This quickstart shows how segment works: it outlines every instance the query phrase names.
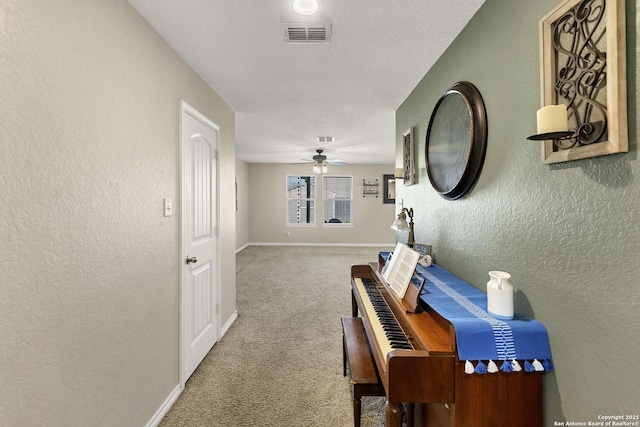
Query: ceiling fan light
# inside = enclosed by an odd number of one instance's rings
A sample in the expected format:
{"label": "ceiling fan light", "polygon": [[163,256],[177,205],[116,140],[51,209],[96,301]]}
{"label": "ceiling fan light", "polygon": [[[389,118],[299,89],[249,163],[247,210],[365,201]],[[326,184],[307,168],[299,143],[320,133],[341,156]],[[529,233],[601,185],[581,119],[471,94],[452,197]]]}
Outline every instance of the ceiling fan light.
{"label": "ceiling fan light", "polygon": [[317,0],[293,0],[293,7],[296,12],[302,15],[312,15],[318,11],[319,5]]}
{"label": "ceiling fan light", "polygon": [[316,174],[323,174],[327,173],[328,169],[326,161],[315,161],[313,168],[313,173]]}

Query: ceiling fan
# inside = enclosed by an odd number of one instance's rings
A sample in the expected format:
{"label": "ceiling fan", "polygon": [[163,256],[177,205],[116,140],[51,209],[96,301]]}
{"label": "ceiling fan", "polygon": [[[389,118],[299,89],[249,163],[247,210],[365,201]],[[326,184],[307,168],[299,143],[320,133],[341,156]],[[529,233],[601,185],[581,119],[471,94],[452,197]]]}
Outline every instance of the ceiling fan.
{"label": "ceiling fan", "polygon": [[348,164],[341,159],[327,160],[327,156],[323,154],[324,149],[316,149],[317,154],[312,157],[312,159],[300,159],[305,163],[309,163],[313,162],[315,166],[325,166],[329,165],[336,166],[344,166]]}

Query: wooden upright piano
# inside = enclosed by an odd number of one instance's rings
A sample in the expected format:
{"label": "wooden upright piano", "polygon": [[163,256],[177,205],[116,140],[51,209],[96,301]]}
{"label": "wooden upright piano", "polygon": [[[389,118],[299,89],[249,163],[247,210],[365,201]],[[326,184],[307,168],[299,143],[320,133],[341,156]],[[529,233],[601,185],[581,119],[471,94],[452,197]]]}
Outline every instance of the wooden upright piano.
{"label": "wooden upright piano", "polygon": [[361,315],[366,333],[387,398],[386,411],[387,427],[400,427],[402,419],[402,407],[407,406],[416,408],[415,421],[417,426],[443,427],[542,427],[542,372],[498,372],[482,375],[465,373],[464,362],[457,358],[455,327],[422,301],[416,313],[408,312],[406,301],[400,300],[385,281],[380,271],[380,263],[352,266],[351,272],[352,294],[352,316]]}

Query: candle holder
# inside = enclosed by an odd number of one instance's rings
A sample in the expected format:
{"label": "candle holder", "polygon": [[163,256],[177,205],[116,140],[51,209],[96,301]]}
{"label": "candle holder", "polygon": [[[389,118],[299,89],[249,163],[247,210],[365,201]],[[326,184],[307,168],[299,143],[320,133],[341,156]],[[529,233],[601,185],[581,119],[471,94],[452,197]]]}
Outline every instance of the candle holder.
{"label": "candle holder", "polygon": [[575,133],[572,131],[559,131],[553,132],[532,135],[526,138],[529,140],[536,141],[540,141],[551,140],[555,142],[560,141],[569,140],[575,138]]}
{"label": "candle holder", "polygon": [[568,139],[575,138],[575,135],[573,131],[559,131],[557,132],[553,132],[538,134],[527,137],[528,140],[533,140],[537,141],[546,140],[564,140]]}
{"label": "candle holder", "polygon": [[[573,136],[552,135],[541,145],[542,163],[547,164],[563,162],[628,151],[627,97],[625,15],[625,0],[567,0],[561,2],[539,21],[540,35],[541,105],[545,107],[555,104],[566,104],[568,125],[552,120],[543,121],[543,126],[536,127],[535,134],[559,131],[574,131]],[[534,135],[530,140],[546,140],[543,136]],[[562,117],[559,111],[556,118]]]}
{"label": "candle holder", "polygon": [[572,130],[550,132],[532,135],[526,138],[529,140],[536,141],[541,141],[552,140],[555,146],[562,150],[571,148],[577,145],[580,146],[584,146],[598,142],[598,138],[605,132],[606,123],[602,120],[597,122],[589,123],[583,123],[576,132]]}

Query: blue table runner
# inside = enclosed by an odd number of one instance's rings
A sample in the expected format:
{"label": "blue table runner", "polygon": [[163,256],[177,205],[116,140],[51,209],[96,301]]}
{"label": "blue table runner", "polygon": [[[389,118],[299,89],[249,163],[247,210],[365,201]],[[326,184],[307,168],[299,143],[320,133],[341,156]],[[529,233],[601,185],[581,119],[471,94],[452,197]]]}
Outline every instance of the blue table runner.
{"label": "blue table runner", "polygon": [[[417,266],[416,273],[426,281],[419,298],[454,326],[456,335],[457,352],[460,360],[466,360],[466,373],[475,373],[495,372],[499,369],[506,372],[518,371],[522,368],[519,361],[524,362],[525,371],[534,371],[552,370],[550,346],[546,329],[539,321],[531,319],[516,313],[513,320],[500,320],[487,313],[487,295],[483,292],[444,269],[434,264],[428,267]],[[496,365],[495,361],[503,361],[500,368]],[[386,253],[380,253],[386,259]]]}

